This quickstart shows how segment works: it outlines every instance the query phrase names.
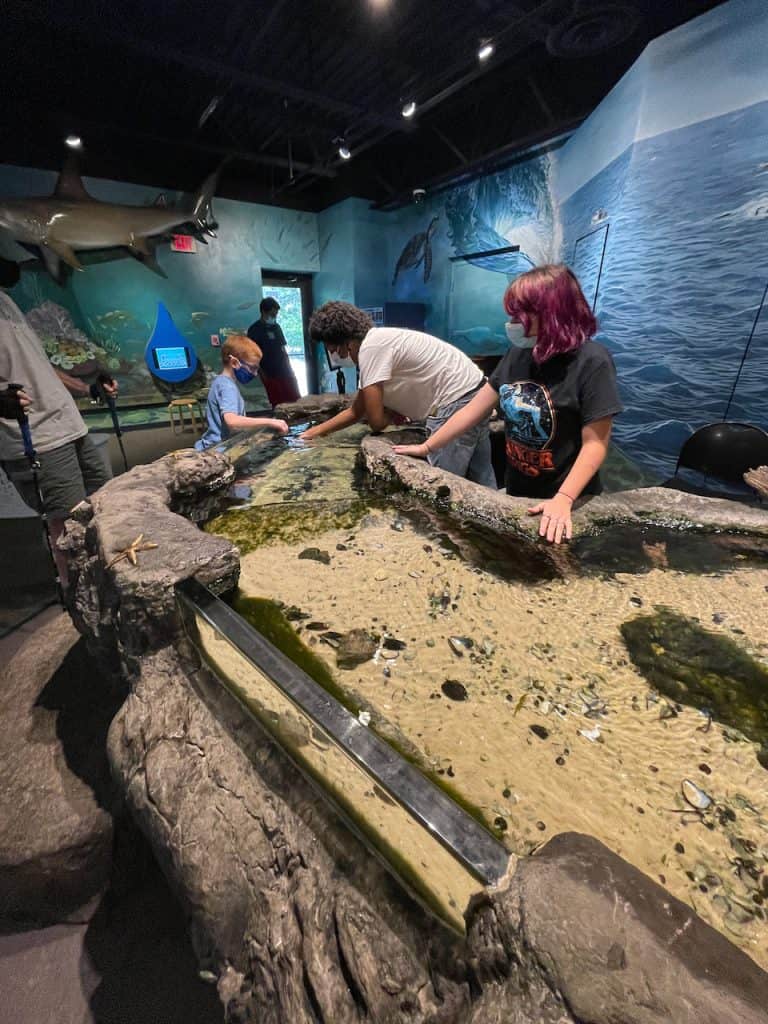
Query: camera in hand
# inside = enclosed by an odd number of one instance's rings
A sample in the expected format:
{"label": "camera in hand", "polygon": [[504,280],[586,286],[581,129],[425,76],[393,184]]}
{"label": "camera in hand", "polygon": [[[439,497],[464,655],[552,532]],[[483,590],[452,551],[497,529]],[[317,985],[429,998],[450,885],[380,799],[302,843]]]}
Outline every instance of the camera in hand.
{"label": "camera in hand", "polygon": [[14,419],[20,422],[26,421],[26,413],[19,397],[19,392],[23,390],[23,385],[15,383],[8,382],[5,389],[0,391],[0,418],[7,419]]}

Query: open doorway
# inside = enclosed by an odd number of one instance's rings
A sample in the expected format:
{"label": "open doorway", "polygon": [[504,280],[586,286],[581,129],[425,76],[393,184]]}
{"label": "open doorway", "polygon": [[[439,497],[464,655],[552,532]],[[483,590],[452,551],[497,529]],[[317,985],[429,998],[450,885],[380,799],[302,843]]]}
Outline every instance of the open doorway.
{"label": "open doorway", "polygon": [[312,291],[311,276],[304,274],[293,274],[289,272],[267,272],[262,275],[263,298],[272,297],[280,304],[280,311],[278,321],[285,337],[288,356],[302,396],[317,391],[317,372],[307,341],[307,326],[312,307]]}

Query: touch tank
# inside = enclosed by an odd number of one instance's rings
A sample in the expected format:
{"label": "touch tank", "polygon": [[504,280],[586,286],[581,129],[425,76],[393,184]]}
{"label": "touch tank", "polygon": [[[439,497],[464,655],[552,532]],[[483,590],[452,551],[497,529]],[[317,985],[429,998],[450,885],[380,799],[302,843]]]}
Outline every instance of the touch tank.
{"label": "touch tank", "polygon": [[406,492],[373,490],[360,467],[360,443],[367,430],[353,428],[306,445],[293,435],[284,440],[237,436],[225,447],[238,472],[229,508],[209,520],[204,529],[232,540],[242,553],[239,589],[230,602],[239,613],[496,836],[511,853],[525,857],[557,833],[572,831],[593,835],[677,896],[765,968],[768,956],[765,902],[768,898],[768,541],[759,537],[673,529],[663,522],[618,524],[580,536],[558,562],[543,547],[499,534]]}

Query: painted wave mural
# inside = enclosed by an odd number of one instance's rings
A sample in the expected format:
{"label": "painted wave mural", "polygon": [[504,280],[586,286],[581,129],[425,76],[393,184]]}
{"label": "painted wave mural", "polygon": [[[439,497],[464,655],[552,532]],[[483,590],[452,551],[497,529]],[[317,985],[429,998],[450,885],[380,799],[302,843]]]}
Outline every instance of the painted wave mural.
{"label": "painted wave mural", "polygon": [[[597,304],[601,335],[615,357],[626,411],[616,422],[616,439],[632,456],[662,475],[671,475],[681,444],[698,427],[725,417],[768,428],[765,397],[768,378],[768,309],[758,317],[768,281],[768,168],[765,139],[768,122],[768,103],[764,103],[638,142],[567,200],[562,209],[566,258],[581,276],[588,294],[596,284],[598,249],[580,266],[576,241],[588,228],[597,209],[607,211],[606,238]],[[750,351],[739,370],[751,334]]]}

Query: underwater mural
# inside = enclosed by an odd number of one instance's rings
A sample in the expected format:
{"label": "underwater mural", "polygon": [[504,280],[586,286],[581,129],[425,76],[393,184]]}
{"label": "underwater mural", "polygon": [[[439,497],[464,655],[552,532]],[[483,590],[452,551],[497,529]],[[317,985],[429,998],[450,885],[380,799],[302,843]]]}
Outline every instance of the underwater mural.
{"label": "underwater mural", "polygon": [[768,372],[768,310],[764,307],[768,280],[768,71],[763,56],[768,45],[768,9],[758,0],[733,0],[653,42],[623,80],[558,154],[556,191],[564,241],[563,257],[580,274],[589,296],[595,296],[602,339],[614,356],[626,412],[616,419],[615,436],[624,449],[662,477],[671,477],[682,443],[700,426],[726,419],[768,428],[768,415],[763,398]]}
{"label": "underwater mural", "polygon": [[555,154],[545,153],[517,163],[511,167],[438,194],[423,203],[394,214],[396,224],[391,232],[390,261],[394,271],[386,298],[401,301],[417,301],[427,303],[427,328],[473,356],[502,355],[507,347],[501,298],[508,282],[532,266],[555,259],[558,252],[558,227],[550,182]]}
{"label": "underwater mural", "polygon": [[433,217],[438,219],[432,243],[433,269],[428,282],[412,270],[396,273],[387,298],[426,303],[428,329],[474,356],[502,355],[507,347],[501,301],[507,282],[537,263],[559,260],[571,265],[599,319],[601,340],[615,357],[625,412],[615,420],[614,438],[626,453],[662,479],[672,476],[680,446],[698,427],[724,419],[747,422],[768,430],[768,413],[762,397],[768,377],[768,136],[768,8],[759,0],[733,0],[654,41],[585,123],[563,145],[475,181],[432,195],[422,204],[398,212],[391,239],[390,265],[396,268],[412,246],[418,260],[418,239]]}
{"label": "underwater mural", "polygon": [[433,217],[425,231],[417,233],[408,242],[401,253],[396,266],[392,284],[394,286],[401,271],[409,269],[418,269],[423,263],[423,277],[424,283],[428,282],[431,274],[432,266],[432,259],[431,238],[440,217]]}

